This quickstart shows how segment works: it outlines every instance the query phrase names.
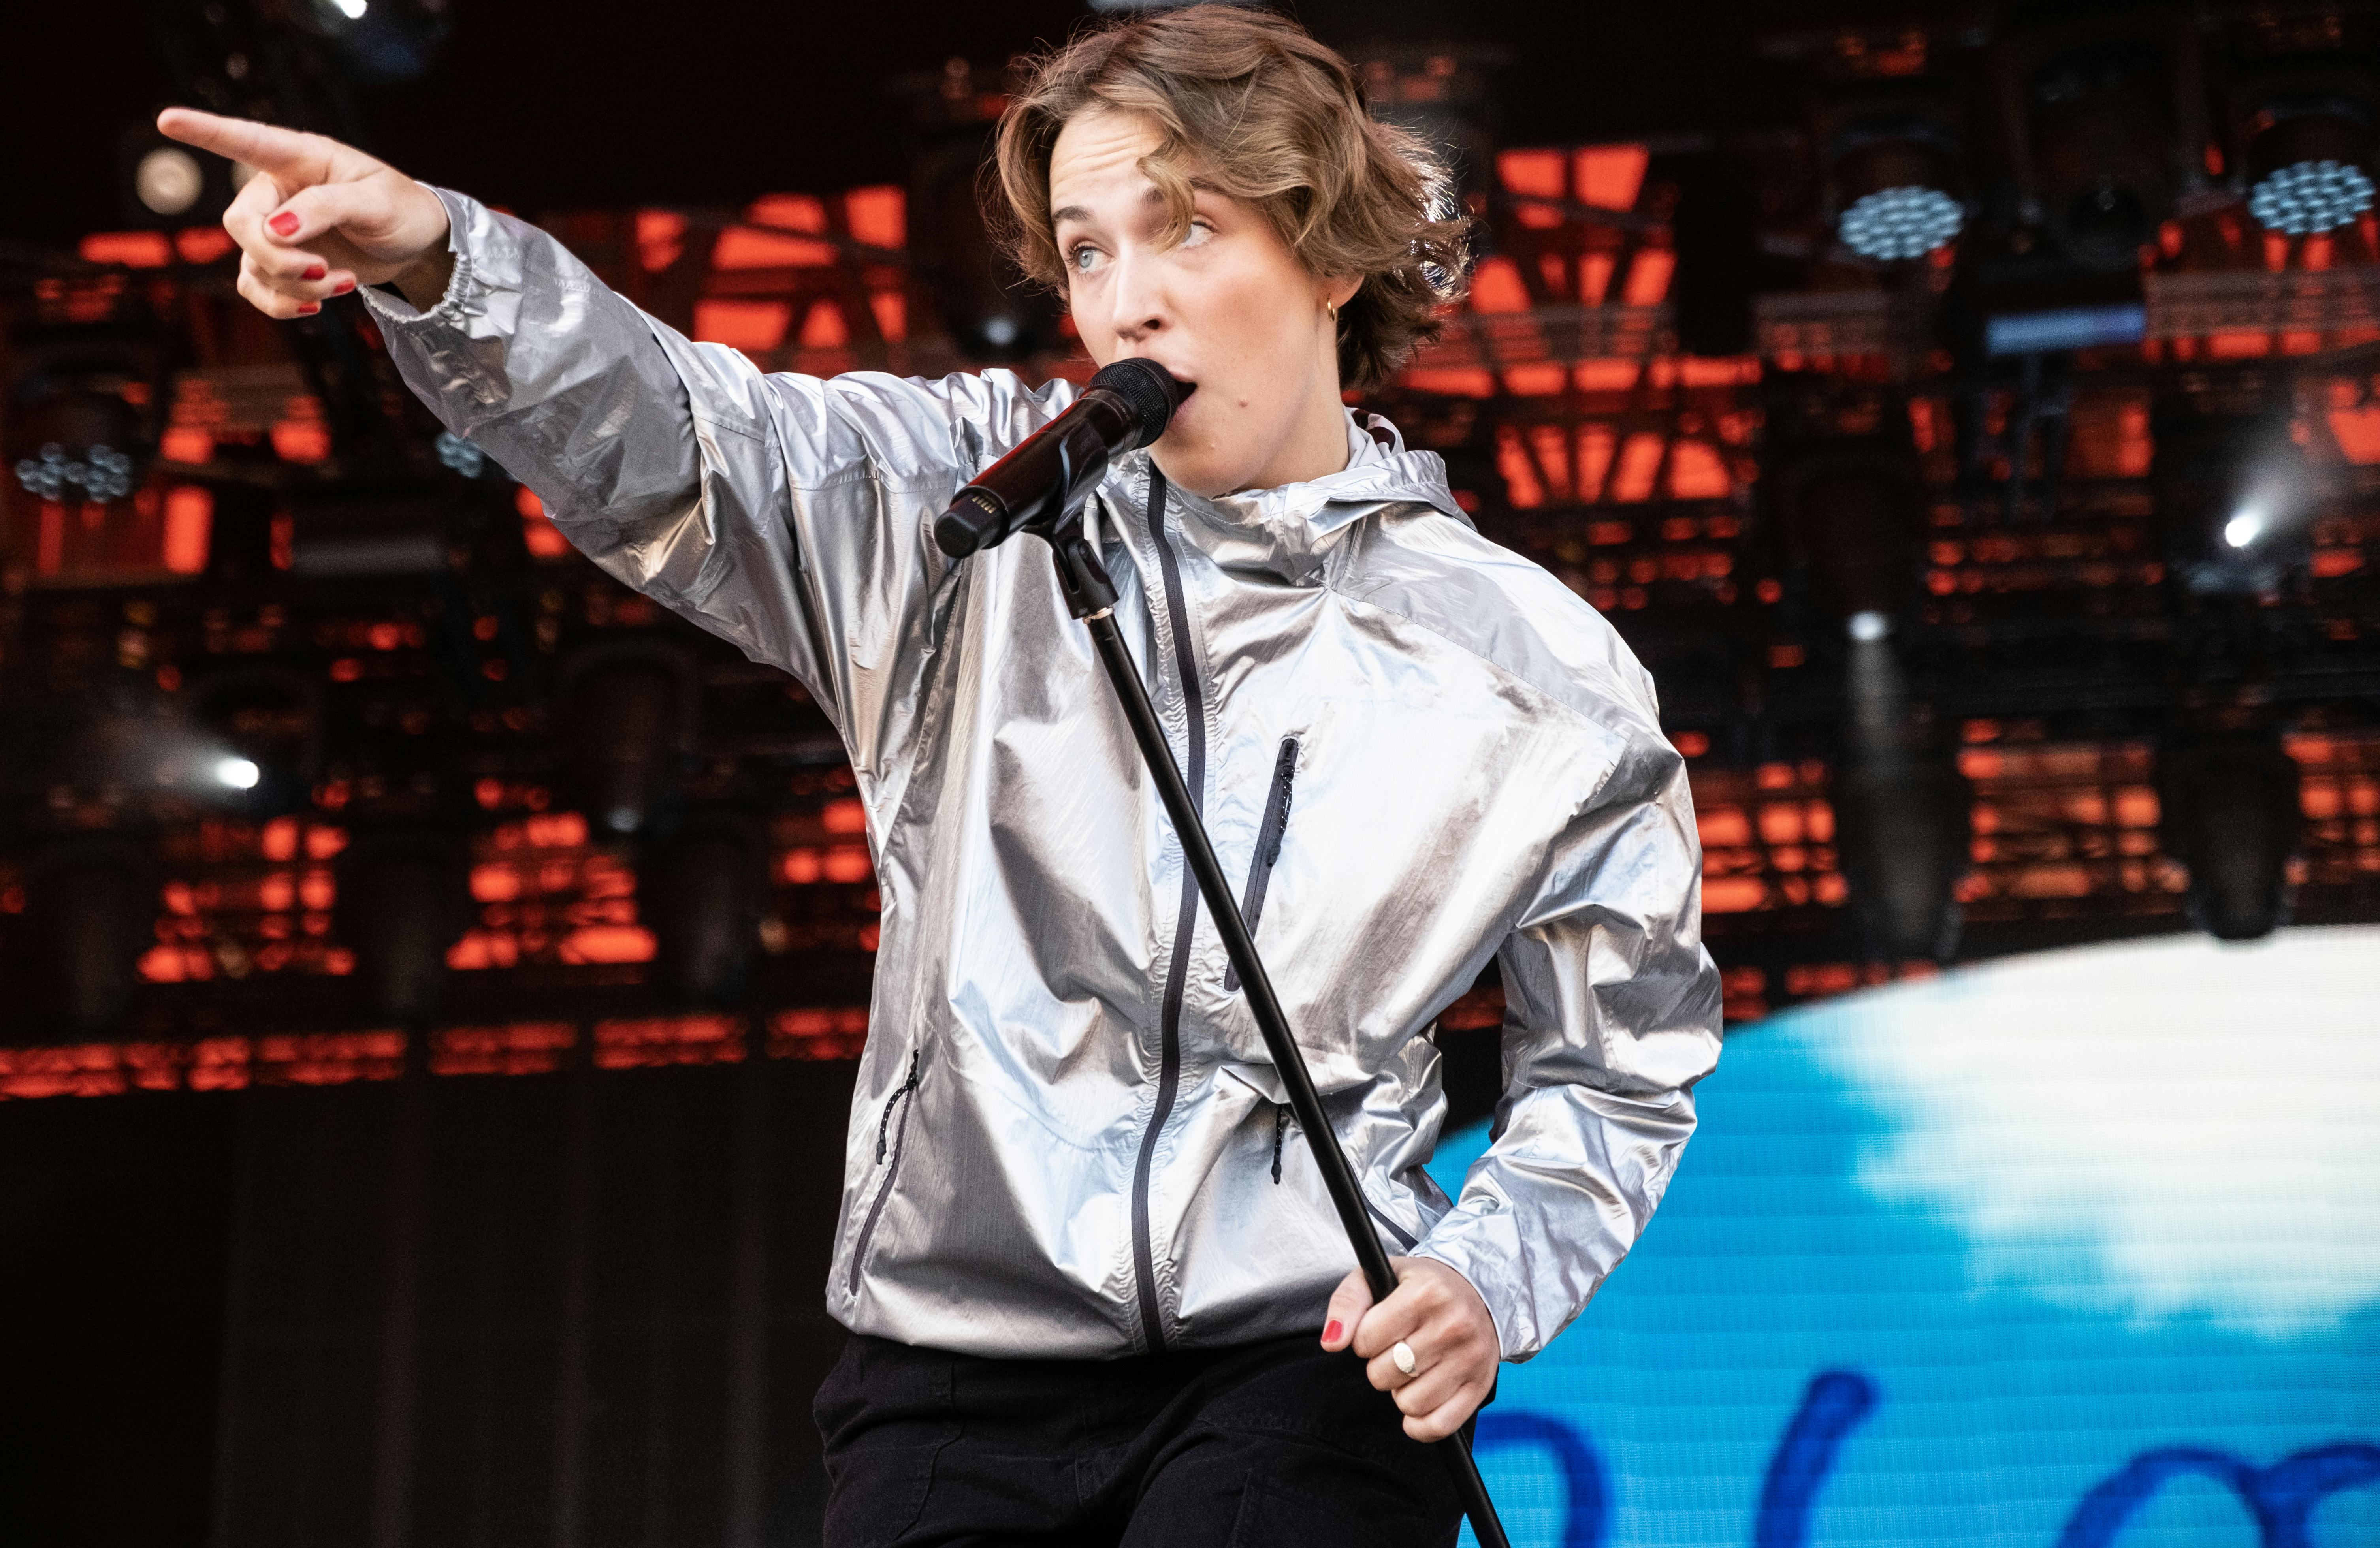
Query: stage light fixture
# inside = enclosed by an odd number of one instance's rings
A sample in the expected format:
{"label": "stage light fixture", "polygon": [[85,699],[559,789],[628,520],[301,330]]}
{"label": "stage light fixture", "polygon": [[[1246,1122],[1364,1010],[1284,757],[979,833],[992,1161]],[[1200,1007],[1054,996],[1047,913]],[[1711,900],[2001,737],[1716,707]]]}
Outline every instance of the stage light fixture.
{"label": "stage light fixture", "polygon": [[1872,610],[1863,610],[1852,614],[1847,621],[1847,632],[1852,641],[1864,644],[1882,640],[1890,632],[1890,619],[1882,612]]}
{"label": "stage light fixture", "polygon": [[2350,224],[2374,204],[2375,120],[2380,120],[2380,81],[2361,60],[2371,41],[2342,35],[2289,34],[2277,53],[2247,64],[2231,95],[2251,214],[2265,228],[2296,236],[2329,231]]}
{"label": "stage light fixture", "polygon": [[2252,214],[2264,225],[2295,236],[2328,231],[2350,224],[2374,203],[2374,181],[2361,166],[2325,160],[2294,163],[2277,169],[2253,185],[2249,203]]}
{"label": "stage light fixture", "polygon": [[1964,209],[1959,201],[1941,189],[1921,186],[1900,186],[1864,195],[1845,210],[1839,224],[1839,236],[1844,245],[1861,256],[1884,262],[1918,259],[1953,241],[1964,225]]}
{"label": "stage light fixture", "polygon": [[2301,823],[2299,769],[2273,734],[2261,732],[2226,732],[2190,737],[2160,756],[2158,775],[2164,848],[2190,871],[2184,906],[2195,925],[2222,940],[2245,940],[2264,937],[2288,921],[2289,861],[2298,849]]}
{"label": "stage light fixture", "polygon": [[2158,404],[2153,416],[2153,486],[2168,565],[2184,588],[2202,596],[2249,596],[2273,593],[2310,566],[2316,493],[2303,451],[2292,439],[2288,405],[2250,402],[2216,405],[2178,396]]}
{"label": "stage light fixture", "polygon": [[159,146],[143,154],[136,167],[133,191],[142,206],[157,216],[169,218],[185,215],[198,203],[205,189],[205,173],[194,154],[176,146]]}
{"label": "stage light fixture", "polygon": [[217,671],[194,682],[185,696],[187,720],[180,732],[188,773],[209,804],[254,819],[293,812],[308,801],[320,768],[322,732],[321,687],[311,675],[283,667],[249,667]]}
{"label": "stage light fixture", "polygon": [[249,758],[227,756],[216,761],[213,770],[217,782],[230,789],[240,791],[253,790],[259,783],[261,776],[260,766]]}
{"label": "stage light fixture", "polygon": [[2066,0],[2041,0],[2010,7],[1996,52],[1994,73],[2000,116],[2018,171],[2018,214],[2027,224],[2039,223],[2064,258],[2082,269],[2111,272],[2138,267],[2140,251],[2184,197],[2204,187],[2206,105],[2201,84],[2204,43],[2188,7],[2140,4],[2078,6]]}

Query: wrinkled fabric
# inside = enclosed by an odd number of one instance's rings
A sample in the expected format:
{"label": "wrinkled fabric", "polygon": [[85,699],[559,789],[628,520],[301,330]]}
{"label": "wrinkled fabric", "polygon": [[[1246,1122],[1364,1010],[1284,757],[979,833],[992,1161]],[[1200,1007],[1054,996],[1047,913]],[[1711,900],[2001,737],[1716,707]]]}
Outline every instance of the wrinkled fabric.
{"label": "wrinkled fabric", "polygon": [[[368,293],[399,370],[441,418],[536,491],[563,532],[607,572],[807,685],[848,745],[884,909],[869,1034],[855,1092],[828,1308],[851,1330],[967,1354],[1095,1357],[1246,1342],[1315,1328],[1353,1257],[1269,1059],[1084,629],[1066,613],[1045,545],[1026,538],[953,564],[931,542],[930,525],[963,484],[1072,400],[1066,382],[1030,391],[1005,370],[925,380],[761,374],[735,349],[690,342],[610,291],[549,236],[449,192],[455,279],[431,312]],[[1210,500],[1153,488],[1148,454],[1121,457],[1092,498],[1121,626],[1234,885],[1265,868],[1256,939],[1389,1249],[1439,1259],[1477,1287],[1509,1359],[1526,1359],[1572,1319],[1646,1226],[1694,1125],[1692,1088],[1718,1053],[1718,978],[1699,939],[1699,853],[1683,763],[1661,734],[1652,682],[1605,620],[1539,567],[1480,537],[1452,502],[1440,464],[1376,418],[1351,428],[1350,466],[1322,479]],[[1508,999],[1494,1143],[1451,1202],[1424,1174],[1445,1113],[1433,1022],[1496,959]]]}

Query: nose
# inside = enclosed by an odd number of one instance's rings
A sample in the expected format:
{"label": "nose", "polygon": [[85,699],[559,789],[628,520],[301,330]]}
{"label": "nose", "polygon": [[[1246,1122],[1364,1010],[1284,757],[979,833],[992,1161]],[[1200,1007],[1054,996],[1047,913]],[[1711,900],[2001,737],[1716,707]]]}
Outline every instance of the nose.
{"label": "nose", "polygon": [[1138,254],[1127,253],[1117,260],[1113,291],[1115,332],[1119,343],[1127,346],[1141,346],[1171,327],[1171,314],[1160,279],[1160,265]]}

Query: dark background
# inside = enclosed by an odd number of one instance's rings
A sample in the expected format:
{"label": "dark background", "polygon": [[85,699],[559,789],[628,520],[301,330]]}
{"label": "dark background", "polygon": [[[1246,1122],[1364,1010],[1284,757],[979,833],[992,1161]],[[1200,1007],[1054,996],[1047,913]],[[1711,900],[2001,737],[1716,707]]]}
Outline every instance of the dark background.
{"label": "dark background", "polygon": [[[762,191],[826,189],[901,179],[898,114],[883,80],[963,55],[983,65],[1066,35],[1090,14],[1061,0],[973,6],[796,4],[718,0],[686,6],[570,6],[456,0],[454,33],[424,79],[365,92],[372,151],[414,174],[522,210],[743,202]],[[1498,93],[1506,144],[1568,142],[1785,121],[1793,111],[1781,75],[1761,64],[1755,42],[1772,30],[1964,11],[1946,5],[1808,4],[1787,0],[1700,0],[1692,6],[1500,0],[1313,0],[1288,7],[1326,41],[1343,46],[1372,40],[1488,42],[1512,51]],[[115,133],[176,100],[147,32],[147,8],[127,0],[26,6],[0,41],[0,140],[8,163],[0,236],[58,244],[121,224],[113,180]]]}

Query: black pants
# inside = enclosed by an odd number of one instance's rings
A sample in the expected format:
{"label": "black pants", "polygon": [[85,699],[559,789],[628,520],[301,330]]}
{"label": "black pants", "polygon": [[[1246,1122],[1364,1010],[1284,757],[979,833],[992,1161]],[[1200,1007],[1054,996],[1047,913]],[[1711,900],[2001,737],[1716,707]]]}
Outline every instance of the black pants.
{"label": "black pants", "polygon": [[985,1360],[854,1335],[815,1402],[831,1482],[826,1548],[1323,1548],[1359,1543],[1385,1548],[1445,1548],[1454,1542],[1461,1511],[1446,1465],[1435,1449],[1405,1437],[1393,1401],[1369,1385],[1353,1353],[1325,1353],[1313,1334],[1234,1348],[1101,1361]]}

